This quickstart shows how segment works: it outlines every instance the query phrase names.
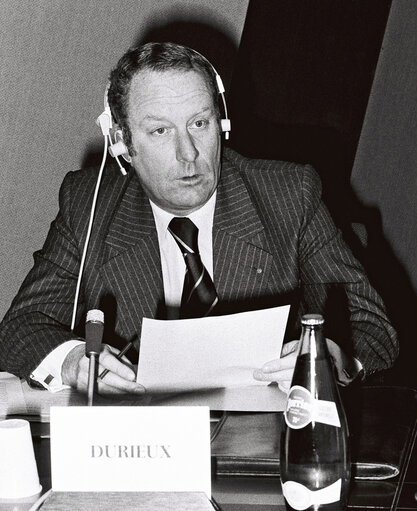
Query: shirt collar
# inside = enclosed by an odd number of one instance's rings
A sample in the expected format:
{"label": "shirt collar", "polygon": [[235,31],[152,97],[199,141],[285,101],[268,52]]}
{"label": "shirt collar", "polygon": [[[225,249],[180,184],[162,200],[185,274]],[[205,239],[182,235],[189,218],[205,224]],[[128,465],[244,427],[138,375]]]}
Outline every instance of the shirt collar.
{"label": "shirt collar", "polygon": [[[207,202],[202,207],[190,214],[185,216],[194,222],[199,231],[208,229],[212,229],[214,214],[217,193],[217,189]],[[149,199],[150,204],[152,209],[158,233],[162,233],[166,236],[169,223],[174,217],[179,215],[174,215],[164,210],[158,206]]]}

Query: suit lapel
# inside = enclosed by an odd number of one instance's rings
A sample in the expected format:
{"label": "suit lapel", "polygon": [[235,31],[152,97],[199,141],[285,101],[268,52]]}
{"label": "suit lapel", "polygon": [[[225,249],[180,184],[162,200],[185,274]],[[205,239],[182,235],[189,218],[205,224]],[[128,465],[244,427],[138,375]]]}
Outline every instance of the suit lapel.
{"label": "suit lapel", "polygon": [[115,297],[117,305],[117,315],[121,320],[126,338],[132,338],[135,333],[139,332],[143,317],[154,317],[160,315],[164,306],[163,289],[159,245],[153,215],[149,202],[140,185],[138,179],[134,175],[123,197],[110,226],[105,242],[109,252],[107,261],[101,268],[102,277]]}
{"label": "suit lapel", "polygon": [[[214,280],[220,300],[224,305],[219,307],[219,313],[237,311],[246,309],[245,302],[249,304],[248,308],[261,307],[263,302],[255,299],[270,294],[275,277],[271,271],[273,257],[268,249],[268,243],[264,227],[244,182],[237,170],[230,162],[224,159],[221,179],[218,187],[213,229],[213,246]],[[100,271],[106,288],[111,290],[117,304],[117,314],[123,326],[123,337],[130,338],[139,333],[143,317],[164,317],[164,298],[160,254],[156,229],[150,204],[137,179],[134,175],[112,220],[105,242],[108,249],[106,260]]]}
{"label": "suit lapel", "polygon": [[218,187],[213,229],[214,279],[219,296],[221,302],[228,304],[224,310],[228,312],[232,311],[231,302],[236,302],[236,310],[241,310],[245,308],[243,301],[252,301],[252,309],[255,304],[252,299],[268,294],[270,273],[273,258],[267,247],[267,242],[265,230],[242,178],[232,164],[225,159],[222,171],[222,177]]}

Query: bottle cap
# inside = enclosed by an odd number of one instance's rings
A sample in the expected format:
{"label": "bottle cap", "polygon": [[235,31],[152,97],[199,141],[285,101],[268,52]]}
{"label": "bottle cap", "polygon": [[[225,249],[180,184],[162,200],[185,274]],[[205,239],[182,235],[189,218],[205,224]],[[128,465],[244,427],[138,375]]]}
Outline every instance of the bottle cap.
{"label": "bottle cap", "polygon": [[301,323],[303,325],[320,325],[324,323],[324,319],[322,315],[318,314],[307,314],[302,316]]}

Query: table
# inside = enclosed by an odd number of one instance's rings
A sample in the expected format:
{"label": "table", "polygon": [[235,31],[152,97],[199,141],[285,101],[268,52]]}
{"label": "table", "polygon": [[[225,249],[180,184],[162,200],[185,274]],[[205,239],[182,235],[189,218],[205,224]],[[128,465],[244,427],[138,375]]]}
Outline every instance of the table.
{"label": "table", "polygon": [[[393,510],[401,511],[417,509],[417,476],[416,415],[410,428],[413,432],[409,437],[409,442],[402,458],[402,469],[400,474],[394,478],[382,481],[354,480],[349,501],[349,509],[356,511],[375,510]],[[213,475],[212,492],[215,499],[222,511],[282,511],[286,509],[282,495],[279,477],[228,477]],[[43,423],[32,423],[31,427],[35,452],[41,483],[45,491],[51,487],[51,471],[49,454],[50,440],[43,437],[48,431],[50,425]],[[404,408],[398,397],[404,394],[401,390],[394,392],[387,388],[383,387],[372,395],[381,395],[381,402],[387,401],[387,415],[379,418],[388,425],[394,419],[389,413],[389,399],[395,399],[400,409]],[[27,511],[32,504],[21,502],[5,503],[0,502],[0,511]],[[408,411],[413,418],[417,402],[410,400]]]}
{"label": "table", "polygon": [[[266,478],[241,477],[227,478],[213,478],[213,496],[223,511],[286,511],[278,477]],[[400,488],[401,481],[397,478],[388,482],[356,481],[351,494],[349,508],[356,511],[363,511],[373,509],[402,511],[406,510],[417,509],[417,501],[415,497],[417,490],[417,450],[414,445],[414,452],[405,476],[405,484]],[[49,439],[34,438],[34,444],[35,454],[42,486],[45,490],[51,488],[51,479],[49,453]],[[16,503],[0,504],[1,511],[27,511],[30,507],[30,503]]]}

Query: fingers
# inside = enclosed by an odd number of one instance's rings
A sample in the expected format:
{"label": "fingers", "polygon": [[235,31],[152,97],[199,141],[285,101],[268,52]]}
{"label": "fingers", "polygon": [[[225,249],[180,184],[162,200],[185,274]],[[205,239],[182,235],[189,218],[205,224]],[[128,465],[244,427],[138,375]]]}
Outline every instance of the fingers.
{"label": "fingers", "polygon": [[272,372],[264,372],[263,368],[254,370],[253,375],[255,379],[259,381],[270,382],[277,382],[279,383],[283,381],[291,381],[293,375],[294,367],[295,366],[284,369],[278,369]]}
{"label": "fingers", "polygon": [[[136,375],[131,364],[130,364],[129,360],[125,357],[119,360],[116,357],[119,351],[115,347],[105,346],[101,352],[99,358],[99,365],[101,366],[101,370],[99,374],[104,370],[108,369],[107,370],[125,380],[130,381],[135,381]],[[108,384],[110,382],[107,380]]]}
{"label": "fingers", "polygon": [[[100,354],[98,361],[98,376],[105,370],[109,370],[103,379],[97,377],[97,390],[99,394],[123,394],[127,393],[142,394],[146,391],[143,386],[136,383],[136,375],[132,365],[125,357],[120,360],[116,359],[117,349],[104,345]],[[80,361],[76,388],[82,392],[86,392],[88,383],[89,358],[83,357]]]}
{"label": "fingers", "polygon": [[[121,381],[112,379],[112,373],[108,373],[103,380],[98,380],[98,393],[101,395],[115,395],[132,394],[143,395],[145,392],[145,388],[142,386],[136,383]],[[107,380],[111,383],[108,383],[104,380]]]}
{"label": "fingers", "polygon": [[289,354],[294,352],[298,352],[298,348],[300,341],[298,340],[294,340],[289,342],[284,343],[282,349],[281,354],[281,358]]}
{"label": "fingers", "polygon": [[280,389],[287,393],[289,390],[298,353],[298,347],[299,341],[292,341],[283,345],[281,354],[281,358],[272,360],[264,364],[261,369],[256,369],[253,374],[254,378],[259,381],[270,382],[277,382]]}
{"label": "fingers", "polygon": [[286,381],[282,381],[278,382],[278,386],[280,390],[286,394],[288,394],[291,386],[291,380],[284,380]]}

